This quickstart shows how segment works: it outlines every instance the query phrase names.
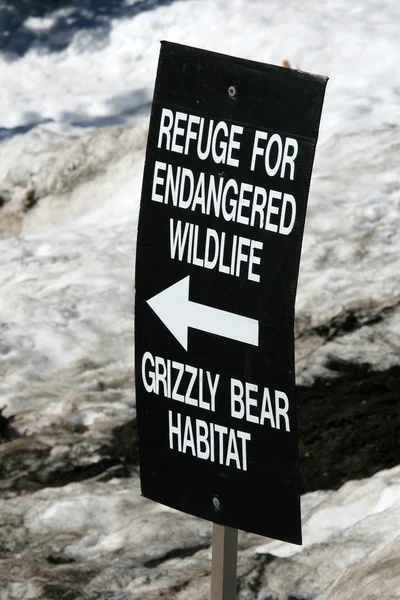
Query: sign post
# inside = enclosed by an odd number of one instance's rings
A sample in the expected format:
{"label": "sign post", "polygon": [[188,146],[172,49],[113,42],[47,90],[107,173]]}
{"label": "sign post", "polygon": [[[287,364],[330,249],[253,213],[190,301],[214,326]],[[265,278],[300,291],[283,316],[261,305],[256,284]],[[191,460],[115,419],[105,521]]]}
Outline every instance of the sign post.
{"label": "sign post", "polygon": [[221,526],[214,523],[213,526],[212,551],[211,590],[211,600],[234,600],[236,596],[237,549],[238,530],[234,528]]}
{"label": "sign post", "polygon": [[148,138],[137,239],[135,327],[136,396],[142,494],[147,498],[215,523],[213,569],[227,573],[213,579],[213,600],[230,598],[237,528],[300,545],[301,529],[294,361],[294,306],[308,194],[326,81],[323,77],[170,43],[162,42]]}

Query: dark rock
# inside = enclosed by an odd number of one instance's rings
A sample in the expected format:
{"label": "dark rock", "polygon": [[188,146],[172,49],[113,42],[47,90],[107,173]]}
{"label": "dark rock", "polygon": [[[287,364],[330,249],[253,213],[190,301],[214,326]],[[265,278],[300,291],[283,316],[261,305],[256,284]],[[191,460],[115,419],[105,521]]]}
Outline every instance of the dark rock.
{"label": "dark rock", "polygon": [[301,387],[297,388],[298,404],[299,442],[301,471],[302,493],[319,489],[338,489],[346,480],[366,478],[381,470],[395,466],[400,462],[400,420],[398,408],[400,393],[400,367],[395,367],[383,372],[373,372],[366,366],[334,363],[331,367],[345,374],[334,379],[316,381],[312,387],[308,388]]}

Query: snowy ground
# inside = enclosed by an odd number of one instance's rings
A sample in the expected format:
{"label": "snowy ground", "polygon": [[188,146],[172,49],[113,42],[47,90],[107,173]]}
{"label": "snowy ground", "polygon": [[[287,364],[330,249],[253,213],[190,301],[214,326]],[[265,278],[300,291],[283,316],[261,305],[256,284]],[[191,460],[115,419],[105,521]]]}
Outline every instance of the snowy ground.
{"label": "snowy ground", "polygon": [[[400,76],[398,68],[400,6],[388,0],[347,3],[339,0],[288,2],[253,0],[180,0],[159,2],[147,0],[54,2],[0,3],[0,254],[0,376],[1,404],[22,415],[30,434],[39,434],[53,427],[83,425],[95,433],[125,422],[134,415],[132,343],[133,275],[135,236],[147,123],[161,38],[279,65],[286,58],[295,67],[329,76],[307,216],[297,300],[297,381],[310,384],[319,376],[332,376],[331,363],[366,364],[382,371],[400,363],[400,185],[398,179]],[[399,555],[400,494],[397,469],[362,483],[350,483],[338,492],[322,492],[305,497],[305,548],[297,554],[274,563],[272,580],[254,557],[268,552],[284,558],[294,550],[251,537],[241,563],[247,571],[240,598],[292,597],[327,599],[399,597],[400,582],[392,558]],[[124,494],[137,494],[137,478],[128,483],[100,483],[101,511],[110,517],[95,519],[88,508],[96,490],[84,483],[41,491],[23,498],[25,528],[31,535],[46,524],[48,535],[59,536],[61,517],[71,524],[73,541],[60,542],[67,555],[81,561],[128,546],[132,550],[155,534],[137,524],[164,510],[132,499],[133,529],[117,535],[109,522],[121,531],[129,521],[129,512],[120,520],[118,507]],[[158,598],[157,586],[142,573],[117,591],[129,598]],[[38,592],[18,592],[18,576],[0,594],[1,600],[42,597]],[[206,598],[208,594],[190,587],[176,598]],[[16,505],[12,498],[4,500],[2,514],[14,514]],[[207,550],[200,550],[199,563],[208,577]],[[194,545],[210,540],[200,524]],[[247,586],[255,572],[259,575],[252,597]],[[44,10],[53,3],[58,10]]]}

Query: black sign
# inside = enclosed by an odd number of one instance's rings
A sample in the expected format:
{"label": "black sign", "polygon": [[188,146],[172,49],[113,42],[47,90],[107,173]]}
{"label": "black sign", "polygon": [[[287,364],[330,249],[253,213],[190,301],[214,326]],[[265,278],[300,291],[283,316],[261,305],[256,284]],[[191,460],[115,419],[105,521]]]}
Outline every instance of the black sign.
{"label": "black sign", "polygon": [[290,542],[301,543],[298,454],[295,403],[294,346],[294,305],[307,201],[326,78],[165,42],[162,43],[149,131],[137,241],[135,331],[136,394],[142,493],[145,497],[211,521]]}

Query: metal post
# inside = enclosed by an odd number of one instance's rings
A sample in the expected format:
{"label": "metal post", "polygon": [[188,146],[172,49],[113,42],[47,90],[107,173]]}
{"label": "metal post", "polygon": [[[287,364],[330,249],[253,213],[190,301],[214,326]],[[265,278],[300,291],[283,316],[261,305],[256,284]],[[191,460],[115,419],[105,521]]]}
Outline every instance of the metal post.
{"label": "metal post", "polygon": [[211,591],[211,600],[236,600],[236,595],[237,554],[237,546],[238,530],[234,528],[218,525],[214,523],[213,526],[212,549]]}

